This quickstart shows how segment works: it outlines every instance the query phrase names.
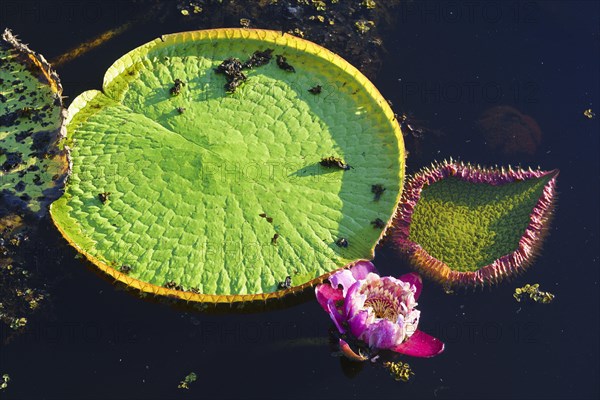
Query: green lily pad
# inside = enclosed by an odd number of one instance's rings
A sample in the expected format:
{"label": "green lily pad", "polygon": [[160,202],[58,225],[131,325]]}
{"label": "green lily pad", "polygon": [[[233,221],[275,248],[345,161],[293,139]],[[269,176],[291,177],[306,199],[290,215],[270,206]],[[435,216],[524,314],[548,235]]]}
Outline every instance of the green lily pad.
{"label": "green lily pad", "polygon": [[396,244],[409,258],[417,269],[447,286],[461,285],[472,286],[495,283],[508,276],[518,273],[530,264],[536,254],[548,228],[554,201],[557,170],[549,171],[513,169],[487,169],[450,161],[427,168],[416,174],[408,181],[395,221],[392,235]]}
{"label": "green lily pad", "polygon": [[64,135],[64,124],[67,111],[63,108],[61,95],[62,89],[58,77],[42,56],[34,52],[15,38],[7,28],[0,39],[0,211],[17,211],[41,216],[47,212],[47,205],[61,195],[63,186],[68,173],[68,153],[67,149],[59,150],[57,143]]}
{"label": "green lily pad", "polygon": [[[119,59],[107,70],[102,91],[85,91],[70,104],[67,142],[72,149],[73,171],[64,196],[50,207],[53,220],[66,239],[106,273],[141,291],[206,302],[228,302],[266,299],[294,292],[321,281],[332,272],[360,259],[371,259],[385,226],[370,224],[374,220],[390,221],[399,199],[404,175],[404,150],[401,132],[385,99],[361,73],[338,56],[317,45],[280,32],[242,29],[222,29],[165,35],[134,50]],[[215,70],[231,56],[246,61],[254,52],[272,49],[272,61],[242,70],[248,79],[226,89],[227,77]],[[375,198],[372,185],[386,189]]]}

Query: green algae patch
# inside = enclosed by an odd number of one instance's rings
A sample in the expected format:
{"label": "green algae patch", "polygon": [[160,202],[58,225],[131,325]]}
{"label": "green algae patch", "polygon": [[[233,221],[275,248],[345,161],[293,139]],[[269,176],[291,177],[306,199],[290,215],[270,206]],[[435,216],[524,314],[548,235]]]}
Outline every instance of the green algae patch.
{"label": "green algae patch", "polygon": [[7,28],[0,39],[0,216],[4,212],[15,212],[38,216],[46,215],[48,204],[60,196],[68,173],[68,149],[58,149],[58,142],[64,135],[64,126],[66,111],[63,107],[61,98],[62,88],[58,77],[42,56],[34,52],[21,43]]}
{"label": "green algae patch", "polygon": [[[73,171],[64,196],[51,206],[52,219],[65,238],[103,271],[132,287],[147,292],[203,302],[230,302],[268,299],[295,292],[319,282],[334,271],[362,259],[370,259],[399,200],[404,176],[404,149],[400,129],[389,106],[374,86],[355,68],[323,47],[280,32],[242,29],[219,29],[165,35],[132,51],[115,62],[106,73],[102,91],[88,90],[70,104],[66,143],[72,148]],[[380,184],[386,190],[375,200],[371,186]],[[375,227],[371,222],[377,218],[386,222]],[[319,85],[321,91],[309,90]]]}
{"label": "green algae patch", "polygon": [[397,216],[393,235],[396,243],[418,269],[448,286],[461,285],[471,286],[497,282],[505,277],[519,272],[532,262],[547,229],[553,206],[557,171],[539,171],[515,169],[488,169],[451,162],[445,162],[419,172],[409,181]]}

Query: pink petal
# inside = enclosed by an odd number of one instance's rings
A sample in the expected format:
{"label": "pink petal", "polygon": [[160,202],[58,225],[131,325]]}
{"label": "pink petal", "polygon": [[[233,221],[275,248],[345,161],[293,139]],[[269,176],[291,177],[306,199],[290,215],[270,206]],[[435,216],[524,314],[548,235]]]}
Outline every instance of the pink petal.
{"label": "pink petal", "polygon": [[358,281],[350,287],[344,301],[344,315],[349,319],[353,317],[358,313],[364,308],[364,304],[367,298],[366,294],[361,294],[360,291],[362,281]]}
{"label": "pink petal", "polygon": [[344,319],[339,310],[337,309],[333,300],[329,300],[327,304],[327,310],[336,327],[341,334],[345,333],[346,331],[344,327],[341,325],[344,323]]}
{"label": "pink petal", "polygon": [[326,283],[318,285],[315,289],[315,293],[317,300],[321,306],[325,311],[328,311],[328,307],[327,304],[330,299],[334,302],[338,301],[343,300],[342,290],[332,288],[332,286]]}
{"label": "pink petal", "polygon": [[356,281],[351,271],[347,269],[336,272],[328,278],[332,287],[338,289],[341,285],[342,293],[343,297],[346,297],[347,291]]}
{"label": "pink petal", "polygon": [[355,280],[363,279],[370,273],[377,273],[375,266],[371,262],[367,261],[358,261],[354,266],[350,268],[350,270]]}
{"label": "pink petal", "polygon": [[360,355],[355,353],[348,344],[347,342],[340,338],[339,340],[339,344],[340,350],[344,356],[353,361],[362,362],[367,360],[367,357]]}
{"label": "pink petal", "polygon": [[396,352],[415,357],[426,357],[426,358],[435,356],[443,352],[444,348],[444,343],[437,339],[421,331],[417,330],[410,338],[403,343],[391,349]]}
{"label": "pink petal", "polygon": [[417,301],[422,289],[422,280],[419,274],[415,273],[408,273],[399,277],[398,279],[404,282],[408,282],[416,287],[416,291],[414,295],[415,302],[416,301]]}
{"label": "pink petal", "polygon": [[368,326],[369,322],[369,311],[365,310],[362,310],[348,319],[348,324],[351,332],[357,339],[364,333]]}
{"label": "pink petal", "polygon": [[401,326],[386,319],[381,319],[379,321],[369,324],[359,339],[361,339],[367,343],[371,348],[382,349],[389,349],[394,347],[397,343],[401,342],[404,336],[404,331]]}

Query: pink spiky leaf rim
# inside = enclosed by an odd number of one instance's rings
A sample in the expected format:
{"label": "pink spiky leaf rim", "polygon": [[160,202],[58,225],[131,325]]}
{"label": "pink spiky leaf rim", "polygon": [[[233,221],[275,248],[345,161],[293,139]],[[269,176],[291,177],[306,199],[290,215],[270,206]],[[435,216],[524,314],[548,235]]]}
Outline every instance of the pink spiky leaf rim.
{"label": "pink spiky leaf rim", "polygon": [[485,168],[451,160],[435,164],[417,173],[407,181],[390,233],[393,242],[417,270],[447,286],[481,286],[495,283],[521,272],[532,263],[547,232],[556,196],[556,181],[559,170],[546,171],[517,168]]}

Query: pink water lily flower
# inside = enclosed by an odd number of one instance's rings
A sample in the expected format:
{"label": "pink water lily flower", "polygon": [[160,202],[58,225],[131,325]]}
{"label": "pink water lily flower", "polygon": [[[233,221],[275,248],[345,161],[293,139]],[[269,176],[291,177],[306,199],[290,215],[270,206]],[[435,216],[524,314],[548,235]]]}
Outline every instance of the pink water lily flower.
{"label": "pink water lily flower", "polygon": [[416,303],[421,291],[422,283],[420,276],[415,273],[408,273],[397,278],[391,277],[379,277],[373,264],[366,261],[360,261],[350,268],[338,272],[329,277],[329,282],[317,286],[315,291],[318,302],[329,314],[340,333],[350,333],[356,338],[364,342],[372,349],[386,349],[416,357],[431,357],[441,353],[444,349],[444,344],[437,339],[417,329],[421,312],[415,309]]}

